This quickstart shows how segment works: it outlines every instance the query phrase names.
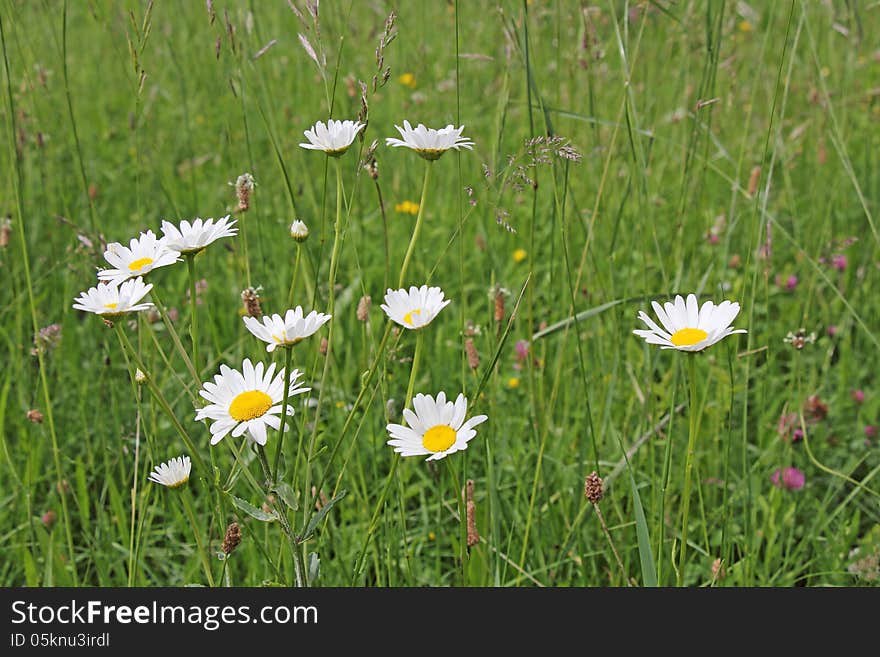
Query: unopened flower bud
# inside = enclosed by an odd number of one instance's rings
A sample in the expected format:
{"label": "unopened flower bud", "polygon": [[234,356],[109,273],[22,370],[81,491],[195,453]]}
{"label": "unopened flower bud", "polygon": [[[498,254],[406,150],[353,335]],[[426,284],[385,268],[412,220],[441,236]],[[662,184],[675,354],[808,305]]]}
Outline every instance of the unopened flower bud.
{"label": "unopened flower bud", "polygon": [[306,241],[309,235],[309,230],[306,224],[301,220],[298,219],[293,221],[290,227],[290,236],[296,241],[301,243]]}
{"label": "unopened flower bud", "polygon": [[147,375],[141,370],[137,367],[135,374],[135,379],[136,383],[141,384],[145,383],[147,380]]}
{"label": "unopened flower bud", "polygon": [[43,422],[44,418],[43,414],[39,410],[35,409],[31,409],[27,412],[26,416],[29,421],[36,424],[40,424]]}
{"label": "unopened flower bud", "polygon": [[47,529],[51,529],[57,520],[57,514],[52,510],[47,510],[41,517],[41,522]]}

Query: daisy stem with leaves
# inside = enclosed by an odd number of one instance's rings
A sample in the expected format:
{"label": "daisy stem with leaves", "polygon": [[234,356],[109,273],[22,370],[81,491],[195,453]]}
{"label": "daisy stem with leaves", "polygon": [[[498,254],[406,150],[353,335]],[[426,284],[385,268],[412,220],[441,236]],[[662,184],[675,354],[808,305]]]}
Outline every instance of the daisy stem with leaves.
{"label": "daisy stem with leaves", "polygon": [[684,573],[687,545],[692,466],[699,423],[699,410],[697,406],[696,367],[696,353],[688,353],[687,357],[689,382],[689,434],[685,467],[685,478],[684,482],[681,539],[677,577],[677,585],[682,587],[684,579]]}
{"label": "daisy stem with leaves", "polygon": [[422,225],[432,162],[426,159],[425,166],[425,171],[418,213],[415,226],[403,262],[400,273],[398,287],[403,287],[408,267],[413,254],[416,242]]}
{"label": "daisy stem with leaves", "polygon": [[187,253],[185,257],[187,265],[190,287],[191,318],[190,319],[190,332],[192,344],[192,360],[197,381],[199,379],[198,375],[199,363],[198,321],[197,312],[196,286],[195,263],[195,253]]}
{"label": "daisy stem with leaves", "polygon": [[200,533],[188,491],[186,485],[177,489],[181,498],[183,507],[192,528],[198,551],[209,586],[214,587],[215,584],[208,555]]}
{"label": "daisy stem with leaves", "polygon": [[[359,557],[356,562],[351,584],[354,586],[362,568],[371,539],[377,528],[379,516],[382,510],[389,491],[394,480],[400,460],[400,454],[395,452],[392,458],[392,463],[379,499],[374,509],[365,539]],[[422,350],[423,333],[420,329],[416,334],[416,342],[413,359],[412,367],[407,388],[404,408],[409,408],[412,401],[413,392]]]}
{"label": "daisy stem with leaves", "polygon": [[[307,585],[305,577],[305,570],[303,556],[297,538],[292,530],[288,520],[286,507],[283,502],[276,511],[276,515],[289,545],[294,563],[296,587],[303,587]],[[266,492],[269,493],[273,487],[273,479],[265,449],[263,445],[257,444],[257,450],[264,476]],[[282,415],[282,428],[284,419]]]}

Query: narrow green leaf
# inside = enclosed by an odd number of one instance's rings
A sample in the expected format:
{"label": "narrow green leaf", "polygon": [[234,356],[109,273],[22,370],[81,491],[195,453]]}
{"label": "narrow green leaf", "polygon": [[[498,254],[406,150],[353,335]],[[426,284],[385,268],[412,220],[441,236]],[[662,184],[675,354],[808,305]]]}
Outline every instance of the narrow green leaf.
{"label": "narrow green leaf", "polygon": [[339,501],[347,495],[347,490],[342,490],[339,494],[334,497],[326,504],[313,516],[300,540],[303,541],[309,539],[318,525],[324,517],[332,508]]}
{"label": "narrow green leaf", "polygon": [[286,482],[280,482],[275,486],[274,490],[289,508],[294,511],[298,510],[298,505],[295,492]]}
{"label": "narrow green leaf", "polygon": [[246,501],[240,498],[230,494],[227,494],[235,507],[257,520],[265,522],[272,522],[277,520],[277,514],[274,512],[268,513],[258,508]]}
{"label": "narrow green leaf", "polygon": [[648,527],[638,489],[626,451],[619,436],[614,432],[623,454],[633,496],[638,548],[641,566],[643,585],[647,587],[658,587],[657,574],[652,551]]}

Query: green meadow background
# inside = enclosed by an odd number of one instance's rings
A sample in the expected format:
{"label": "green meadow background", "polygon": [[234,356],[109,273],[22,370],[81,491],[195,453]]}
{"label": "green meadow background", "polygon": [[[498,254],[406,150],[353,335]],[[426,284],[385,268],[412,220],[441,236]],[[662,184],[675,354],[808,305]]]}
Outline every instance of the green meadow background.
{"label": "green meadow background", "polygon": [[[878,143],[880,139],[880,4],[873,2],[669,2],[322,1],[317,23],[299,0],[302,21],[285,1],[154,2],[0,0],[3,52],[0,180],[0,335],[5,353],[0,376],[0,583],[6,586],[207,584],[181,494],[189,496],[218,584],[289,585],[293,568],[277,523],[263,522],[203,484],[212,475],[196,471],[182,494],[146,482],[151,468],[186,449],[147,389],[132,385],[117,336],[96,317],[71,309],[74,297],[94,284],[105,242],[126,241],[163,220],[234,215],[248,235],[220,241],[198,257],[201,378],[207,381],[223,363],[275,358],[243,328],[241,290],[259,286],[264,313],[284,312],[289,302],[324,311],[336,202],[334,170],[324,155],[299,148],[303,130],[328,117],[354,120],[363,109],[359,79],[366,84],[369,126],[341,161],[345,216],[329,369],[320,416],[299,397],[281,468],[301,507],[289,513],[316,586],[616,586],[676,583],[689,412],[686,355],[648,346],[633,334],[638,310],[679,293],[742,303],[734,326],[746,329],[696,358],[699,425],[684,583],[694,586],[860,586],[880,582],[878,414]],[[432,165],[423,226],[406,283],[439,285],[452,302],[426,330],[415,392],[469,395],[470,413],[489,415],[467,450],[435,464],[403,459],[381,504],[392,456],[384,424],[400,419],[415,344],[413,334],[393,335],[350,425],[342,432],[386,328],[380,300],[396,280],[416,218],[395,206],[419,202],[425,163],[412,152],[383,146],[404,119],[437,127],[462,124],[475,149],[449,152]],[[155,379],[225,490],[258,508],[266,502],[230,473],[232,437],[212,448],[185,389],[196,390],[163,325],[140,317],[125,325]],[[188,273],[181,263],[150,275],[189,345]],[[316,396],[325,360],[319,349],[327,328],[295,348],[293,359]],[[479,542],[462,551],[458,491],[472,478]],[[327,499],[346,491],[310,533],[305,469]],[[238,212],[232,181],[247,171],[258,181],[248,213]],[[600,517],[584,496],[584,477],[595,469],[606,482]],[[224,564],[217,557],[228,522],[242,527],[242,543]],[[59,323],[61,343],[34,356],[34,330]],[[803,489],[777,488],[770,475],[788,466],[804,472]],[[293,282],[298,248],[287,230],[296,217],[310,226]],[[782,414],[794,414],[807,440],[777,429]],[[392,9],[397,15],[379,67],[376,50]],[[359,160],[375,138],[376,180]],[[816,337],[797,349],[784,338],[802,328]],[[364,294],[374,302],[366,323],[355,316]],[[316,66],[297,36],[303,34],[327,67]],[[472,369],[463,345],[472,338],[480,363]],[[307,465],[299,457],[315,427],[316,442]],[[553,152],[562,143],[580,153],[579,161]],[[260,464],[244,451],[255,477]]]}

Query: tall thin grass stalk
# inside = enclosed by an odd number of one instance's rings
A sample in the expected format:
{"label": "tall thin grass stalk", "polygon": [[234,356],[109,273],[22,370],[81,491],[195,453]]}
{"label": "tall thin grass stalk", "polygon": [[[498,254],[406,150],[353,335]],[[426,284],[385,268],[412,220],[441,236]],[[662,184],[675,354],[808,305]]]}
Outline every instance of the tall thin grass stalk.
{"label": "tall thin grass stalk", "polygon": [[677,576],[677,585],[682,587],[684,579],[684,569],[686,561],[691,485],[691,476],[699,423],[699,411],[697,399],[696,362],[697,353],[688,353],[686,356],[688,364],[689,392],[689,434],[685,467],[685,476],[682,502],[683,506],[682,517],[681,542],[679,553],[679,562]]}
{"label": "tall thin grass stalk", "polygon": [[[15,180],[14,185],[16,218],[20,255],[24,272],[33,334],[37,334],[39,329],[26,236],[24,229],[23,170],[22,155],[16,147],[16,110],[12,90],[12,81],[9,67],[6,38],[3,29],[2,15],[0,17],[0,41],[2,47],[8,107],[7,114],[9,133],[8,143],[10,154],[10,161],[14,162]],[[37,349],[38,368],[47,424],[49,429],[56,478],[59,486],[63,480],[60,455],[53,411],[53,403],[49,390],[47,369],[42,349]],[[78,586],[79,580],[66,493],[62,489],[59,493],[61,501],[64,528],[71,574],[74,586]],[[65,25],[66,23],[66,2],[65,4]]]}
{"label": "tall thin grass stalk", "polygon": [[[176,330],[168,314],[166,306],[162,302],[157,291],[157,286],[154,284],[150,292],[151,299],[155,305],[159,313],[177,351],[193,379],[197,390],[200,387],[202,382],[188,353],[184,347]],[[143,366],[141,369],[146,372]]]}
{"label": "tall thin grass stalk", "polygon": [[190,497],[191,493],[187,490],[188,486],[181,486],[178,490],[184,510],[191,526],[196,543],[199,555],[205,574],[209,586],[214,587],[215,583],[211,568],[211,563],[207,551],[203,542],[200,529],[195,515]]}
{"label": "tall thin grass stalk", "polygon": [[[351,581],[352,587],[356,583],[361,571],[369,544],[378,526],[378,520],[385,503],[389,491],[394,480],[401,457],[396,451],[392,459],[392,463],[380,496],[373,511],[366,535],[363,542],[359,557],[356,562]],[[418,329],[416,333],[416,342],[412,366],[408,383],[404,407],[408,409],[411,405],[413,392],[421,355],[423,339],[423,329]]]}
{"label": "tall thin grass stalk", "polygon": [[190,325],[190,331],[192,346],[192,357],[193,369],[197,382],[197,386],[200,382],[199,367],[200,362],[199,355],[198,318],[196,292],[195,253],[190,253],[185,256],[188,272],[191,310]]}

